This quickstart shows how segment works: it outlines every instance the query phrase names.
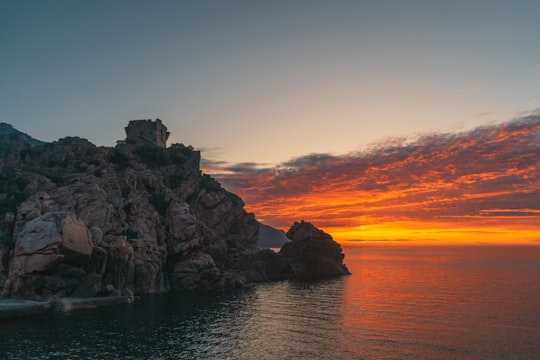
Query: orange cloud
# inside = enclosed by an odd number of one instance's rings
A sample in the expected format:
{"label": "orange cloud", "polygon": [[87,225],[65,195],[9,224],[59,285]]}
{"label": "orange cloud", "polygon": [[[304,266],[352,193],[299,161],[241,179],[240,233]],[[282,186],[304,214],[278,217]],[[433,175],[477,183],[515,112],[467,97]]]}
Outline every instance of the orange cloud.
{"label": "orange cloud", "polygon": [[413,141],[405,139],[392,139],[361,152],[338,156],[326,154],[314,154],[298,158],[271,168],[264,168],[251,163],[231,166],[207,162],[205,169],[213,174],[225,187],[241,196],[248,211],[254,212],[261,221],[280,228],[286,228],[295,220],[309,220],[333,234],[339,240],[395,240],[399,239],[461,241],[512,241],[532,242],[540,240],[540,116],[529,116],[496,126],[481,127],[471,131],[454,134],[427,134]]}

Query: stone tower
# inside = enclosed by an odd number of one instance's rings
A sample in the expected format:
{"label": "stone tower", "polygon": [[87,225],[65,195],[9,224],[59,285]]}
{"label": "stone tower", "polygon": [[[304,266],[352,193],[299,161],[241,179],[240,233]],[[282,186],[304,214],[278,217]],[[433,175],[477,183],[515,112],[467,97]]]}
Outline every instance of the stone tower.
{"label": "stone tower", "polygon": [[134,141],[139,144],[151,144],[162,147],[166,147],[166,142],[170,134],[167,130],[167,127],[162,123],[160,119],[156,119],[155,121],[149,120],[131,120],[126,128],[125,126],[126,136],[126,141]]}

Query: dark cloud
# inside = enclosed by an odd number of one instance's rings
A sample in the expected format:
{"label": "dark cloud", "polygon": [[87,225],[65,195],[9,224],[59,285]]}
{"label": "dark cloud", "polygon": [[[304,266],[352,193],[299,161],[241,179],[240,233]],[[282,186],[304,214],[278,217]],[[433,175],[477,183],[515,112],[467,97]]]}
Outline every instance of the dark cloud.
{"label": "dark cloud", "polygon": [[225,169],[226,170],[236,173],[251,174],[256,174],[262,171],[266,171],[264,169],[260,170],[260,164],[255,163],[251,162],[243,162],[245,163],[240,163],[232,165],[226,166]]}
{"label": "dark cloud", "polygon": [[329,154],[319,153],[317,154],[312,154],[296,158],[293,159],[280,165],[280,168],[282,168],[299,171],[297,170],[309,169],[315,167],[323,167],[328,164],[331,164],[340,158]]}

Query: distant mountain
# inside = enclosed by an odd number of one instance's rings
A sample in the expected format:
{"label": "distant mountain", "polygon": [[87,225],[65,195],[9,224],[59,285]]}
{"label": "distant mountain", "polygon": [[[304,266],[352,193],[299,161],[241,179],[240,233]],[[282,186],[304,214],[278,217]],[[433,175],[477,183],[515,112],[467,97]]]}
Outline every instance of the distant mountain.
{"label": "distant mountain", "polygon": [[45,144],[45,142],[36,139],[16,129],[12,125],[5,123],[0,123],[0,175],[2,174],[5,167],[16,166],[17,163],[21,161],[21,155],[23,151],[27,151],[40,145]]}
{"label": "distant mountain", "polygon": [[291,241],[288,239],[284,231],[276,229],[268,225],[260,224],[259,231],[259,238],[257,244],[257,248],[281,248],[283,244]]}
{"label": "distant mountain", "polygon": [[8,138],[14,138],[12,139],[18,138],[24,142],[32,147],[40,145],[46,143],[42,141],[34,138],[27,134],[15,129],[11,124],[1,122],[0,125],[0,140],[4,140]]}

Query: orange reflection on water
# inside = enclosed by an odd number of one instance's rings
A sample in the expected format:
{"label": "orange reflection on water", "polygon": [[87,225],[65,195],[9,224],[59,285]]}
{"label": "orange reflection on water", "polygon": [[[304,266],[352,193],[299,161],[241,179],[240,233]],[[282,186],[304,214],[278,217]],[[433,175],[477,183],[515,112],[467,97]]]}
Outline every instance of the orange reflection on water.
{"label": "orange reflection on water", "polygon": [[353,275],[345,278],[343,315],[344,321],[343,327],[350,334],[349,338],[360,337],[364,342],[353,342],[349,344],[353,352],[360,353],[368,346],[376,352],[379,346],[380,354],[370,354],[376,358],[476,359],[491,358],[498,354],[512,353],[530,354],[521,358],[528,358],[539,350],[538,339],[539,302],[538,298],[540,274],[540,246],[450,246],[444,247],[422,246],[390,246],[364,245],[360,246],[344,246],[345,260]]}

